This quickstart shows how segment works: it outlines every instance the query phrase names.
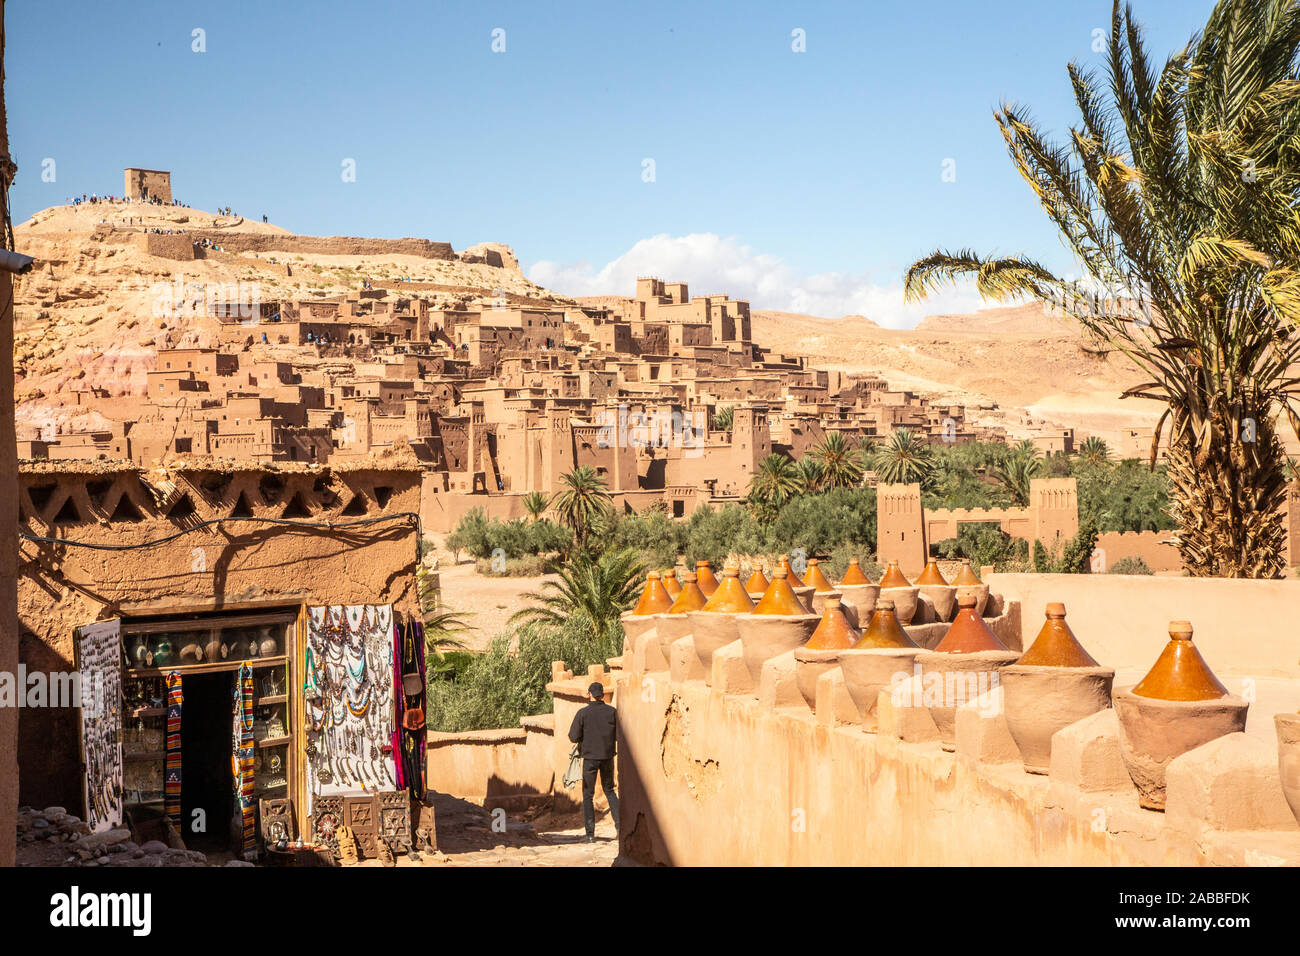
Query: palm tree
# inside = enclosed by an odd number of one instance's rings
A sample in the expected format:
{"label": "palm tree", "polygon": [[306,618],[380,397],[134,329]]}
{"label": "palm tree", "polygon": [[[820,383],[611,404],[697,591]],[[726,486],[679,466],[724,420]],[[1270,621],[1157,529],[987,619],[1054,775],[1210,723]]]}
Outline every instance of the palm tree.
{"label": "palm tree", "polygon": [[595,559],[582,551],[558,570],[555,579],[543,581],[540,592],[526,592],[523,597],[533,603],[510,616],[509,623],[557,628],[572,624],[596,635],[604,635],[619,624],[619,616],[635,604],[644,567],[636,550],[607,551]]}
{"label": "palm tree", "polygon": [[1042,475],[1044,462],[1041,458],[1026,455],[1022,452],[1011,453],[1002,461],[994,465],[992,471],[993,475],[1010,493],[1016,505],[1022,507],[1028,505],[1030,497],[1030,484],[1032,479]]}
{"label": "palm tree", "polygon": [[1019,106],[1005,103],[994,113],[1012,159],[1090,279],[1091,302],[1082,301],[1079,285],[1068,283],[1028,256],[997,258],[940,250],[912,264],[906,276],[905,299],[915,300],[959,276],[973,276],[979,293],[992,300],[1025,295],[1072,313],[1085,329],[1126,355],[1151,379],[1124,394],[1163,404],[1152,449],[1152,467],[1166,421],[1175,536],[1184,565],[1193,575],[1276,577],[1283,571],[1285,531],[1280,509],[1285,499],[1284,456],[1274,423],[1283,412],[1300,435],[1300,417],[1293,406],[1300,383],[1288,370],[1300,357],[1300,274],[1294,266],[1300,258],[1300,113],[1296,63],[1300,46],[1300,14],[1293,0],[1219,0],[1203,30],[1161,66],[1150,60],[1134,15],[1115,0],[1105,75],[1071,64],[1068,71],[1080,117],[1067,146],[1051,145]]}
{"label": "palm tree", "polygon": [[1097,466],[1108,463],[1110,459],[1110,451],[1105,441],[1097,436],[1090,436],[1081,443],[1077,454],[1080,460],[1090,465]]}
{"label": "palm tree", "polygon": [[838,432],[829,432],[819,444],[812,449],[811,456],[821,467],[822,474],[821,487],[830,488],[853,487],[861,483],[864,471],[842,433]]}
{"label": "palm tree", "polygon": [[785,455],[774,453],[769,455],[760,462],[758,469],[751,478],[748,494],[751,503],[773,509],[778,509],[801,490],[800,476],[793,462]]}
{"label": "palm tree", "polygon": [[875,471],[880,482],[891,484],[924,482],[934,468],[933,452],[928,443],[921,436],[906,428],[899,428],[892,432],[888,442],[875,456]]}
{"label": "palm tree", "polygon": [[815,493],[822,487],[825,477],[825,473],[822,463],[810,455],[806,455],[794,463],[794,467],[799,484],[799,488],[802,493]]}
{"label": "palm tree", "polygon": [[551,500],[550,505],[563,524],[572,530],[579,548],[585,548],[588,537],[593,527],[612,507],[612,498],[606,489],[606,482],[589,466],[582,465],[561,477],[562,487]]}
{"label": "palm tree", "polygon": [[547,497],[541,492],[535,490],[524,495],[521,503],[530,516],[533,522],[537,522],[547,509],[549,503]]}
{"label": "palm tree", "polygon": [[712,420],[712,426],[714,430],[729,433],[732,431],[734,422],[734,410],[733,406],[722,406],[715,411]]}

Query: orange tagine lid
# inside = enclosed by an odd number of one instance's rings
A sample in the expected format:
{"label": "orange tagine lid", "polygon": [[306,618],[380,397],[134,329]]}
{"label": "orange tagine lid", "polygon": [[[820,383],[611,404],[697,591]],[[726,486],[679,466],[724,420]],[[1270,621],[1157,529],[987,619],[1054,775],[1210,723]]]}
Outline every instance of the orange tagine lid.
{"label": "orange tagine lid", "polygon": [[666,590],[658,573],[653,571],[648,573],[646,583],[637,605],[631,614],[640,616],[667,612],[671,606],[673,602]]}
{"label": "orange tagine lid", "polygon": [[834,590],[831,585],[824,575],[819,566],[819,560],[814,558],[808,561],[808,568],[806,576],[806,584],[812,585],[817,592],[822,592]]}
{"label": "orange tagine lid", "polygon": [[791,588],[805,586],[804,583],[794,571],[791,566],[789,560],[788,555],[781,555],[779,561],[779,567],[785,570],[788,582]]}
{"label": "orange tagine lid", "polygon": [[711,568],[709,560],[697,561],[695,572],[698,586],[706,597],[710,596],[717,590],[719,583]]}
{"label": "orange tagine lid", "polygon": [[928,560],[922,573],[914,583],[918,585],[933,586],[949,586],[949,582],[944,578],[934,558]]}
{"label": "orange tagine lid", "polygon": [[695,574],[688,572],[685,576],[685,584],[681,586],[680,591],[669,610],[669,614],[679,614],[703,609],[708,600],[698,587]]}
{"label": "orange tagine lid", "polygon": [[745,590],[751,594],[761,594],[765,592],[769,586],[770,582],[761,569],[756,566],[745,584]]}
{"label": "orange tagine lid", "polygon": [[970,559],[962,559],[962,566],[953,582],[957,586],[980,586],[982,582],[971,566]]}
{"label": "orange tagine lid", "polygon": [[896,560],[890,560],[880,583],[880,588],[901,587],[909,587],[912,585],[901,571]]}
{"label": "orange tagine lid", "polygon": [[1138,696],[1175,701],[1191,701],[1215,699],[1228,696],[1229,691],[1215,676],[1192,641],[1193,626],[1188,621],[1172,621],[1169,626],[1170,640],[1149,672],[1133,689],[1132,693]]}
{"label": "orange tagine lid", "polygon": [[682,587],[678,580],[674,569],[667,569],[661,572],[661,579],[667,592],[671,598],[675,598],[680,594]]}
{"label": "orange tagine lid", "polygon": [[848,649],[860,640],[860,636],[856,629],[852,627],[844,613],[841,604],[838,602],[832,605],[828,605],[817,627],[804,646],[810,649],[822,650]]}
{"label": "orange tagine lid", "polygon": [[971,595],[964,595],[959,598],[959,610],[942,641],[933,649],[937,652],[946,653],[972,653],[986,651],[1007,651],[1006,647],[989,628],[982,618],[975,612],[976,598]]}
{"label": "orange tagine lid", "polygon": [[847,569],[840,583],[841,586],[848,585],[867,585],[872,583],[869,578],[862,570],[858,558],[851,558]]}
{"label": "orange tagine lid", "polygon": [[893,648],[918,648],[917,644],[911,639],[897,619],[894,602],[888,599],[880,599],[876,603],[874,612],[858,643],[854,645],[854,649]]}
{"label": "orange tagine lid", "polygon": [[723,579],[701,610],[706,612],[725,613],[746,613],[753,611],[754,603],[738,580],[739,570],[734,567],[726,567],[724,571]]}
{"label": "orange tagine lid", "polygon": [[786,570],[782,567],[776,570],[771,583],[752,612],[753,614],[782,615],[804,615],[808,613],[790,585]]}
{"label": "orange tagine lid", "polygon": [[1016,663],[1024,665],[1064,667],[1098,667],[1098,663],[1078,641],[1065,620],[1066,612],[1064,603],[1055,602],[1046,604],[1046,620],[1032,644]]}

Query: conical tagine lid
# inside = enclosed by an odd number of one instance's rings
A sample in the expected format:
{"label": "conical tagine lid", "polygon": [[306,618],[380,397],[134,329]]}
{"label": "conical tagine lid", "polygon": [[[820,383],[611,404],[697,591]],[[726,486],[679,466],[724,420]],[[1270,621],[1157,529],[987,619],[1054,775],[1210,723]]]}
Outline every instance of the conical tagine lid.
{"label": "conical tagine lid", "polygon": [[1192,641],[1193,628],[1188,621],[1172,621],[1169,626],[1170,640],[1149,672],[1132,690],[1133,695],[1172,701],[1192,701],[1216,699],[1230,695],[1229,691],[1215,676]]}
{"label": "conical tagine lid", "polygon": [[747,613],[753,611],[754,603],[738,580],[738,568],[728,566],[724,571],[724,576],[718,587],[701,610],[705,612],[718,613]]}
{"label": "conical tagine lid", "polygon": [[748,593],[755,594],[761,594],[765,592],[770,582],[759,567],[755,567],[745,585],[745,589]]}
{"label": "conical tagine lid", "polygon": [[957,586],[979,586],[983,583],[973,569],[969,559],[963,559],[962,566],[953,582]]}
{"label": "conical tagine lid", "polygon": [[851,558],[847,569],[840,583],[841,586],[848,585],[868,585],[872,583],[869,578],[862,570],[858,558]]}
{"label": "conical tagine lid", "polygon": [[673,602],[666,590],[657,572],[648,572],[646,583],[639,600],[632,614],[639,616],[667,612]]}
{"label": "conical tagine lid", "polygon": [[944,578],[937,565],[935,559],[931,558],[927,563],[922,573],[915,582],[916,585],[935,586],[949,586],[949,582]]}
{"label": "conical tagine lid", "polygon": [[817,627],[804,646],[816,650],[833,650],[851,648],[859,639],[859,635],[849,622],[843,611],[842,606],[838,603],[828,606]]}
{"label": "conical tagine lid", "polygon": [[975,613],[976,598],[971,595],[963,595],[959,600],[959,611],[942,641],[933,649],[937,652],[948,653],[972,653],[986,651],[1007,651],[1006,647],[989,628],[982,618]]}
{"label": "conical tagine lid", "polygon": [[697,562],[696,571],[697,585],[706,597],[710,596],[717,590],[719,583],[711,568],[709,560]]}
{"label": "conical tagine lid", "polygon": [[887,568],[880,582],[881,589],[895,587],[910,587],[911,583],[903,574],[899,568],[897,561],[891,560],[888,564]]}
{"label": "conical tagine lid", "polygon": [[805,587],[804,583],[794,571],[791,566],[787,555],[781,555],[779,561],[779,568],[784,569],[786,573],[788,583],[791,588],[800,587]]}
{"label": "conical tagine lid", "polygon": [[810,559],[808,563],[808,568],[805,581],[807,585],[812,585],[817,592],[831,591],[833,588],[820,569],[818,559]]}
{"label": "conical tagine lid", "polygon": [[911,639],[897,619],[894,602],[888,599],[880,599],[876,603],[872,617],[854,649],[891,648],[918,648],[917,644]]}
{"label": "conical tagine lid", "polygon": [[1055,602],[1046,604],[1046,620],[1032,644],[1016,663],[1022,665],[1064,667],[1098,667],[1098,663],[1079,643],[1065,619],[1066,611],[1063,603]]}
{"label": "conical tagine lid", "polygon": [[661,580],[669,596],[674,599],[680,594],[682,587],[677,578],[674,570],[668,569],[661,572]]}
{"label": "conical tagine lid", "polygon": [[680,614],[703,609],[708,600],[696,584],[696,574],[688,572],[685,577],[685,584],[681,586],[680,591],[669,610],[669,614]]}
{"label": "conical tagine lid", "polygon": [[751,613],[757,615],[761,614],[772,615],[805,615],[809,613],[790,586],[784,567],[777,569],[770,585]]}

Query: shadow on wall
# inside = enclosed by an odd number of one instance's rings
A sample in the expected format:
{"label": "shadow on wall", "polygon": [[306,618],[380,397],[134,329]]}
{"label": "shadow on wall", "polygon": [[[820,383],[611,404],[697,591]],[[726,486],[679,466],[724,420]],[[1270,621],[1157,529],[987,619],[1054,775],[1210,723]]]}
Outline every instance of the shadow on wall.
{"label": "shadow on wall", "polygon": [[[640,775],[640,767],[662,768],[667,777],[671,768],[676,771],[682,767],[674,744],[669,747],[675,755],[666,758],[665,748],[670,736],[670,728],[666,728],[658,759],[639,759],[623,728],[623,716],[620,710],[617,762],[617,774],[620,786],[620,809],[638,807],[634,820],[620,819],[619,824],[620,857],[643,865],[664,866],[675,865],[667,846],[651,794]],[[670,715],[677,702],[675,694],[669,706]]]}

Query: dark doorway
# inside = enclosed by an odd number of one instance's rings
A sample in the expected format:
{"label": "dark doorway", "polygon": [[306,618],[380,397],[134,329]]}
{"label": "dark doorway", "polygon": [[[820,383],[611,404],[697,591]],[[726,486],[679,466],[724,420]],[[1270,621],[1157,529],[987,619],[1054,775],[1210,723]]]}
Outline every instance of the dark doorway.
{"label": "dark doorway", "polygon": [[230,841],[230,822],[233,811],[232,737],[233,731],[233,672],[186,675],[183,682],[184,701],[182,715],[182,835],[188,848],[208,853],[228,849]]}

